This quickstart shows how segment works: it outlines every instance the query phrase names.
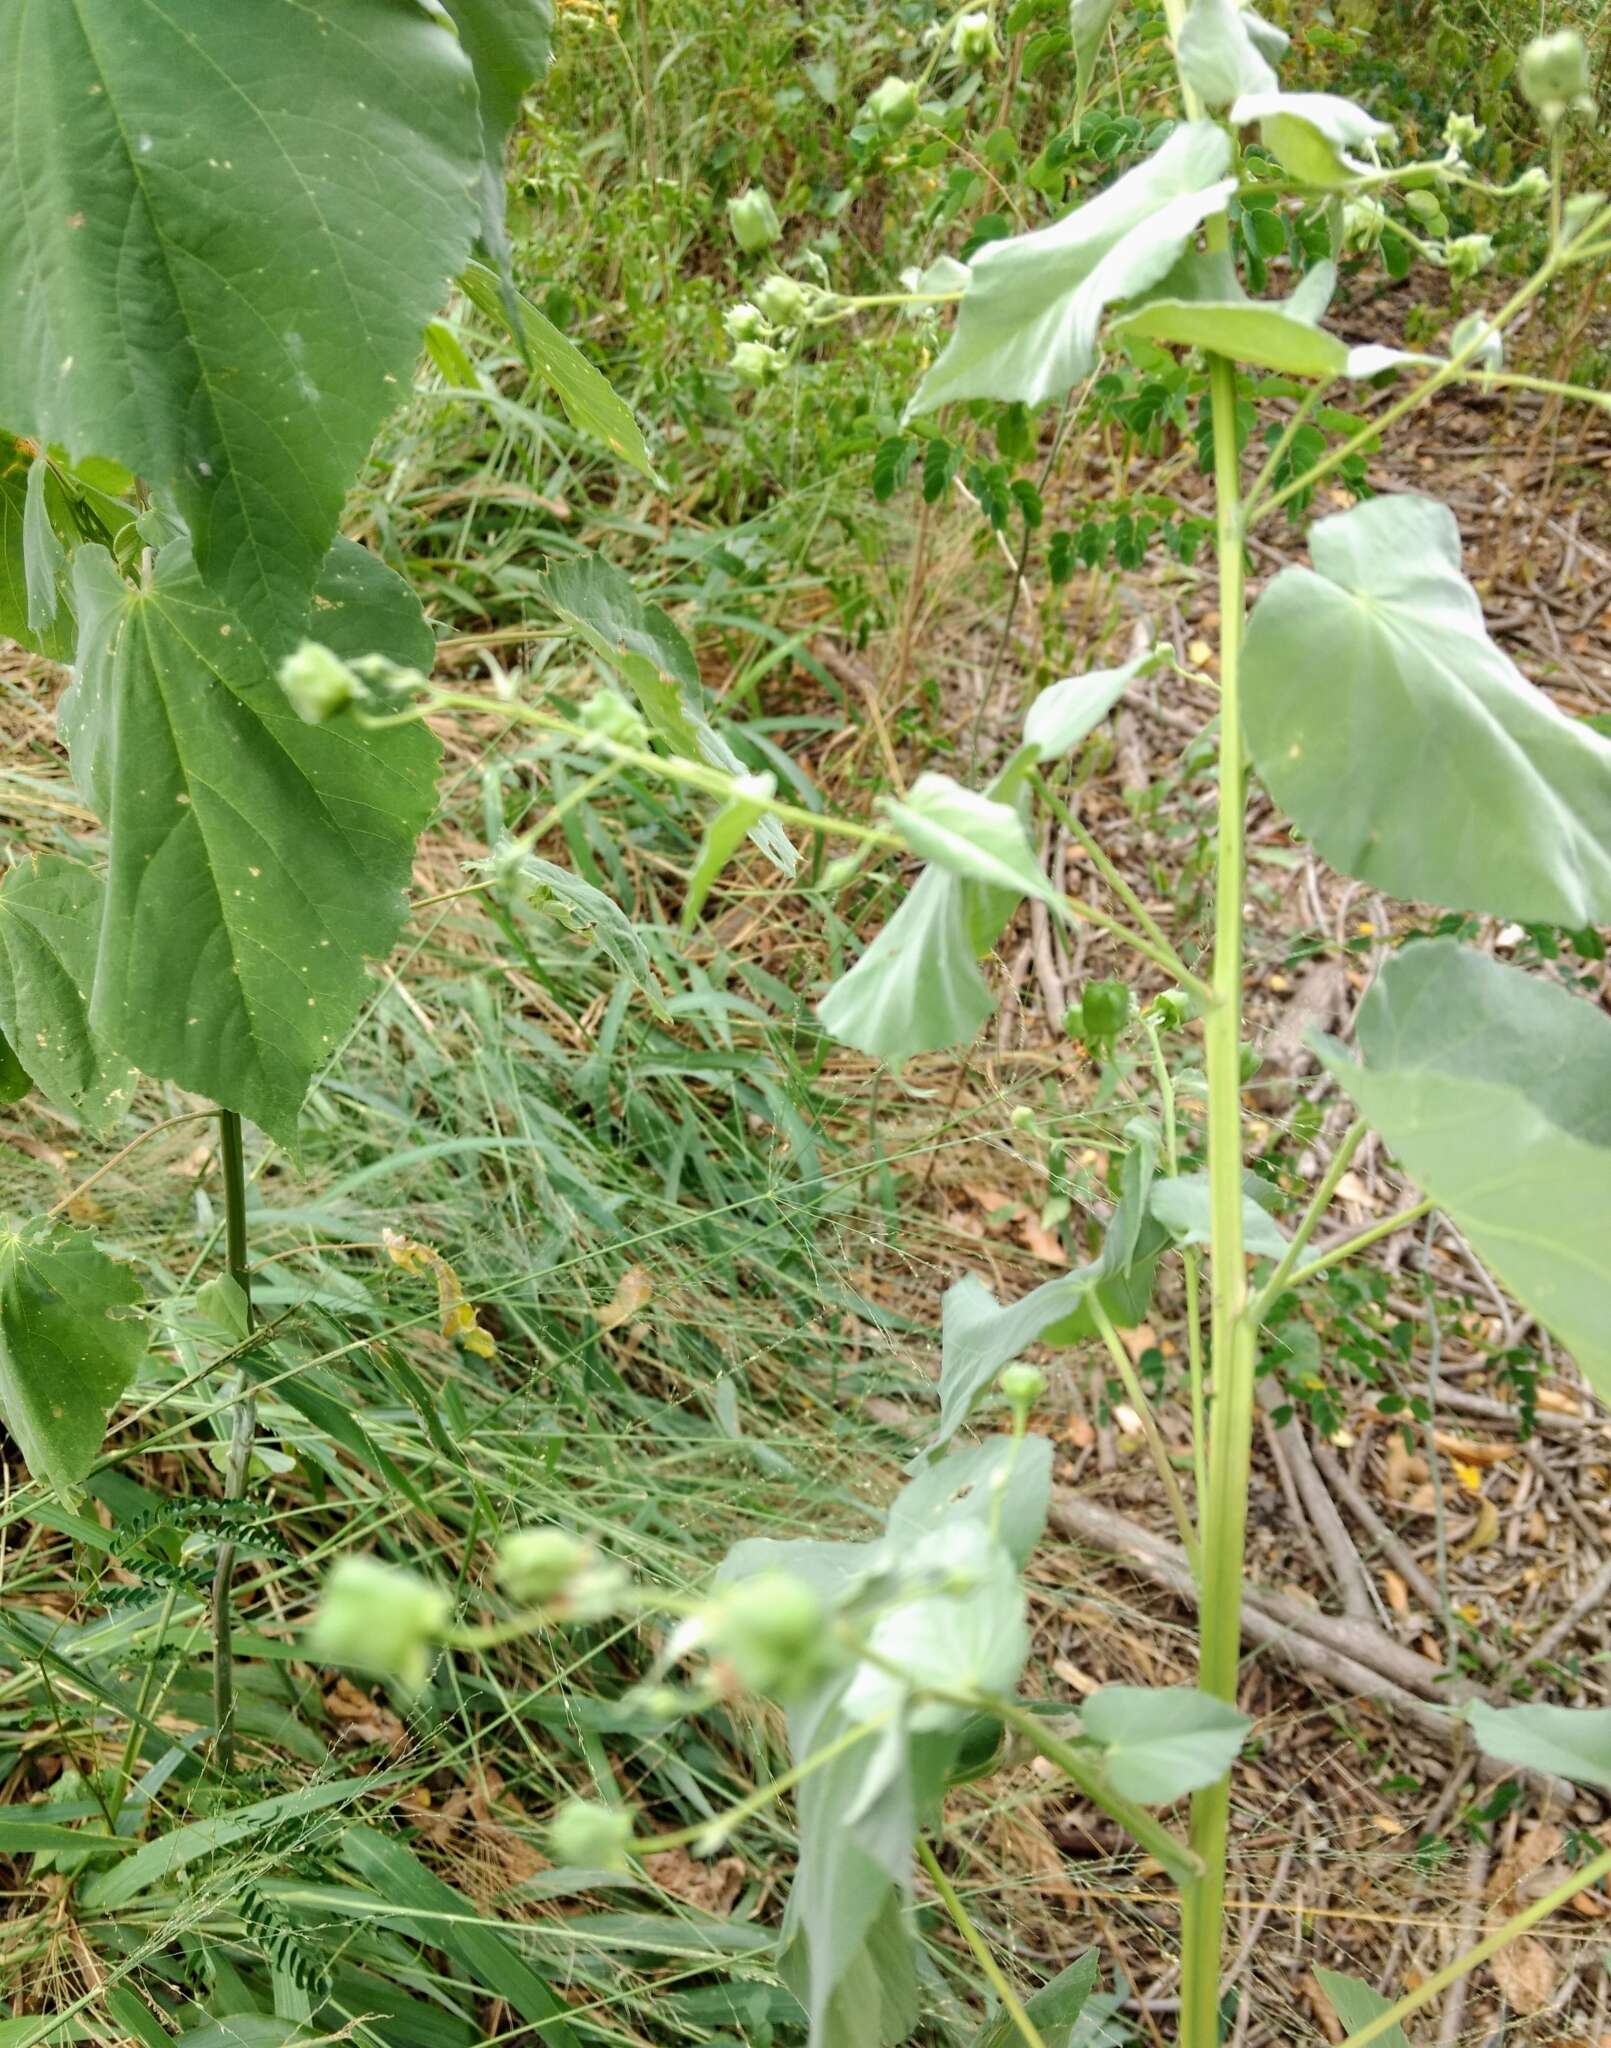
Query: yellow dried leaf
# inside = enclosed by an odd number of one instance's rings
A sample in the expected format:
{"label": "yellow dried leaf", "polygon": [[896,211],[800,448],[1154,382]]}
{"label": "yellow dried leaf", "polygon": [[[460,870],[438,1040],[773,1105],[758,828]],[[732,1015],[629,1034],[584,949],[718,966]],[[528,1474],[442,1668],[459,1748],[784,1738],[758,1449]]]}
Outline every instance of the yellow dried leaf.
{"label": "yellow dried leaf", "polygon": [[627,1323],[645,1307],[653,1295],[653,1281],[645,1267],[634,1265],[623,1273],[610,1302],[595,1313],[600,1330],[611,1331]]}

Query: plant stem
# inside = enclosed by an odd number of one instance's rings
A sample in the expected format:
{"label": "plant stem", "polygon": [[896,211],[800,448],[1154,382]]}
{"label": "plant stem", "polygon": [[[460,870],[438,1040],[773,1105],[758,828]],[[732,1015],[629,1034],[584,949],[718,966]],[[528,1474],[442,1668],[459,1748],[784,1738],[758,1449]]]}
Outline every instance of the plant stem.
{"label": "plant stem", "polygon": [[968,1703],[993,1713],[1028,1742],[1042,1756],[1057,1766],[1085,1797],[1116,1822],[1173,1877],[1182,1882],[1199,1876],[1201,1867],[1192,1851],[1155,1814],[1113,1792],[1104,1781],[1098,1762],[1047,1728],[1039,1716],[1016,1704],[980,1695]]}
{"label": "plant stem", "polygon": [[920,1836],[916,1844],[918,1856],[948,1913],[967,1943],[987,1980],[1027,2048],[1045,2048],[1044,2041],[996,1960],[988,1944],[980,1933],[927,1842]]}
{"label": "plant stem", "polygon": [[[1211,1351],[1213,1386],[1208,1497],[1202,1515],[1202,1584],[1199,1683],[1205,1692],[1234,1704],[1241,1655],[1239,1630],[1254,1404],[1254,1328],[1249,1318],[1242,1213],[1241,1033],[1245,778],[1239,669],[1244,607],[1243,537],[1234,363],[1214,354],[1209,360],[1216,489],[1220,619],[1220,739],[1213,1004],[1204,1021],[1212,1246]],[[1229,1772],[1193,1798],[1191,1841],[1204,1873],[1184,1891],[1182,2048],[1217,2048],[1219,1979],[1230,1802]]]}
{"label": "plant stem", "polygon": [[1400,2026],[1401,2022],[1589,1887],[1611,1874],[1611,1850],[1607,1850],[1577,1871],[1547,1895],[1524,1908],[1467,1951],[1436,1972],[1341,2043],[1341,2048],[1367,2048]]}
{"label": "plant stem", "polygon": [[1428,1215],[1436,1205],[1429,1197],[1410,1208],[1383,1219],[1316,1256],[1291,1275],[1288,1285],[1296,1287],[1334,1266],[1345,1262],[1370,1246]]}
{"label": "plant stem", "polygon": [[1252,1310],[1254,1324],[1261,1323],[1270,1306],[1286,1290],[1304,1249],[1329,1205],[1368,1128],[1362,1119],[1356,1119],[1345,1133],[1289,1242],[1287,1249],[1257,1297]]}
{"label": "plant stem", "polygon": [[[236,1543],[227,1535],[219,1542],[212,1593],[214,1647],[213,1684],[215,1762],[226,1774],[233,1766],[232,1588],[236,1558]],[[236,1111],[220,1110],[220,1139],[225,1203],[226,1269],[241,1290],[248,1329],[252,1319],[246,1221],[246,1183],[241,1119]],[[224,1497],[229,1503],[243,1499],[256,1420],[251,1377],[244,1363],[238,1369],[230,1396],[232,1420]]]}

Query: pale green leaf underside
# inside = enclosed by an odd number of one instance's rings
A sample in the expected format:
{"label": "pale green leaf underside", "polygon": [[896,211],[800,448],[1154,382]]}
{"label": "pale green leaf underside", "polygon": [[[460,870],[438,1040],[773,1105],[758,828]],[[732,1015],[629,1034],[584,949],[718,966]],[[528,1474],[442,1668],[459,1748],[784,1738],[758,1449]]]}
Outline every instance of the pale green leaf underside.
{"label": "pale green leaf underside", "polygon": [[1095,366],[1100,325],[1107,310],[1153,286],[1168,272],[1201,222],[1224,208],[1235,182],[1227,176],[1231,146],[1222,128],[1199,121],[1176,128],[1156,153],[1053,226],[987,244],[968,264],[969,279],[951,341],[924,379],[908,410],[916,415],[956,399],[987,398],[1035,404],[1062,394]]}
{"label": "pale green leaf underside", "polygon": [[868,946],[854,966],[831,987],[817,1007],[823,1027],[837,1040],[873,1057],[894,1063],[971,1040],[994,1009],[994,996],[980,969],[970,937],[964,883],[939,867],[929,867],[921,874],[895,914]]}
{"label": "pale green leaf underside", "polygon": [[53,1103],[77,1111],[93,1129],[102,1129],[127,1109],[139,1076],[90,1025],[90,1001],[104,901],[104,886],[99,877],[81,865],[55,855],[37,855],[7,872],[0,884],[0,1026],[34,1083]]}
{"label": "pale green leaf underside", "polygon": [[1177,53],[1182,77],[1210,109],[1218,111],[1245,95],[1276,91],[1277,76],[1250,29],[1246,11],[1237,5],[1237,0],[1193,0],[1177,40]]}
{"label": "pale green leaf underside", "polygon": [[1611,742],[1564,715],[1524,679],[1486,632],[1478,597],[1461,573],[1458,529],[1446,507],[1413,493],[1378,498],[1316,523],[1309,536],[1313,568],[1287,567],[1266,587],[1249,620],[1242,672],[1252,758],[1273,797],[1330,864],[1396,897],[1574,928],[1611,919]]}
{"label": "pale green leaf underside", "polygon": [[751,829],[765,814],[766,804],[776,794],[776,778],[770,774],[744,778],[707,825],[695,864],[689,875],[681,919],[682,930],[692,931],[709,892]]}
{"label": "pale green leaf underside", "polygon": [[[572,426],[598,440],[652,482],[658,481],[641,431],[629,406],[576,345],[521,294],[512,294],[520,325],[519,335],[531,364],[553,390]],[[502,285],[494,273],[479,263],[469,264],[460,280],[463,291],[482,314],[506,326],[509,314]]]}
{"label": "pale green leaf underside", "polygon": [[424,325],[470,250],[483,156],[473,71],[450,28],[395,0],[211,0],[197,8],[156,0],[14,0],[0,14],[0,65],[20,89],[0,144],[0,275],[5,281],[7,346],[0,354],[0,418],[40,441],[124,462],[189,529],[203,577],[274,648],[298,635],[352,479],[382,418],[401,396]]}
{"label": "pale green leaf underside", "polygon": [[1159,664],[1168,650],[1149,648],[1121,666],[1063,678],[1044,689],[1030,705],[1023,727],[1024,742],[1042,765],[1068,756],[1115,707],[1131,682]]}
{"label": "pale green leaf underside", "polygon": [[1335,283],[1335,268],[1328,262],[1313,266],[1287,301],[1258,301],[1242,293],[1231,259],[1222,253],[1187,252],[1157,287],[1114,319],[1112,332],[1213,352],[1288,375],[1325,380],[1350,374],[1350,350],[1341,340],[1318,325]]}
{"label": "pale green leaf underside", "polygon": [[1238,97],[1228,116],[1235,127],[1258,125],[1263,143],[1293,177],[1328,190],[1350,185],[1366,167],[1354,153],[1391,134],[1391,128],[1346,98],[1322,92],[1288,93],[1276,90],[1249,92]]}
{"label": "pale green leaf underside", "polygon": [[[741,777],[748,772],[728,742],[709,722],[696,658],[686,638],[661,608],[640,598],[627,576],[598,555],[556,563],[543,579],[542,593],[549,605],[631,689],[652,728],[679,754]],[[764,815],[749,828],[749,838],[784,874],[794,873],[798,855],[776,818]]]}
{"label": "pale green leaf underside", "polygon": [[1611,1400],[1611,1024],[1591,1002],[1442,938],[1416,943],[1387,962],[1361,1009],[1357,1037],[1363,1066],[1329,1043],[1321,1045],[1324,1062],[1424,1192],[1452,1218],[1494,1273],[1563,1342],[1603,1399]]}
{"label": "pale green leaf underside", "polygon": [[[239,1111],[291,1145],[309,1078],[339,1046],[368,988],[364,959],[388,952],[403,921],[413,843],[432,812],[437,744],[421,725],[368,734],[347,719],[313,727],[298,719],[258,647],[200,583],[185,542],[164,549],[146,590],[127,587],[99,548],[78,553],[78,596],[85,637],[76,681],[61,709],[77,781],[108,827],[110,860],[91,1021],[143,1069]],[[405,666],[429,670],[434,647],[417,602],[398,576],[361,548],[343,540],[332,550],[313,610],[318,637],[344,658],[378,652]]]}
{"label": "pale green leaf underside", "polygon": [[132,1311],[142,1292],[131,1270],[102,1253],[87,1233],[38,1218],[15,1231],[0,1230],[0,1411],[32,1474],[60,1491],[71,1491],[85,1477],[103,1442],[108,1416],[130,1382],[148,1345],[148,1325]]}
{"label": "pale green leaf underside", "polygon": [[[1207,1245],[1212,1241],[1210,1182],[1206,1170],[1154,1181],[1150,1197],[1150,1213],[1167,1229],[1176,1242],[1185,1245]],[[1250,1254],[1280,1258],[1287,1248],[1287,1240],[1252,1191],[1257,1178],[1247,1172],[1242,1206],[1244,1246]]]}
{"label": "pale green leaf underside", "polygon": [[1166,1804],[1219,1779],[1238,1756],[1251,1721],[1232,1705],[1188,1686],[1159,1688],[1111,1684],[1090,1695],[1080,1708],[1081,1733],[1103,1746],[1103,1772],[1116,1794],[1142,1804]]}
{"label": "pale green leaf underside", "polygon": [[1030,894],[1061,911],[1064,901],[1045,876],[1029,842],[1024,822],[1014,807],[962,787],[948,776],[931,771],[922,774],[903,800],[886,799],[885,809],[896,829],[911,850],[953,876],[983,885],[989,892],[1004,891],[1013,901]]}
{"label": "pale green leaf underside", "polygon": [[[1351,2034],[1363,2028],[1389,2010],[1393,2001],[1365,1983],[1329,1969],[1317,1968],[1314,1975],[1345,2031]],[[1402,2027],[1396,2024],[1379,2036],[1377,2048],[1408,2048]]]}
{"label": "pale green leaf underside", "polygon": [[1573,1782],[1611,1791],[1611,1708],[1565,1708],[1540,1703],[1497,1709],[1475,1700],[1464,1711],[1479,1749],[1492,1758],[1534,1771],[1562,1776]]}

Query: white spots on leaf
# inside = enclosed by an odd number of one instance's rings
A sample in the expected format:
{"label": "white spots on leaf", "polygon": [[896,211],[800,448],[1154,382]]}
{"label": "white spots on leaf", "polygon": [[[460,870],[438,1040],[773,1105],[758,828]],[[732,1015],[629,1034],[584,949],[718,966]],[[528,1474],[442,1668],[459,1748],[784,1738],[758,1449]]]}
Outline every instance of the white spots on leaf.
{"label": "white spots on leaf", "polygon": [[151,154],[154,148],[154,138],[148,133],[142,133],[138,139],[138,149],[140,154],[145,155]]}

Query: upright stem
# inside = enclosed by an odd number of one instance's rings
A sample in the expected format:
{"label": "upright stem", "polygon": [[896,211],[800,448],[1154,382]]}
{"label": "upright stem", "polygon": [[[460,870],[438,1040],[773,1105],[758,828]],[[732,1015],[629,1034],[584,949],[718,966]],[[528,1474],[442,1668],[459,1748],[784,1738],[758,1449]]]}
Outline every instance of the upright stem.
{"label": "upright stem", "polygon": [[[232,1586],[236,1559],[236,1543],[226,1535],[218,1546],[213,1589],[215,1759],[224,1772],[233,1766]],[[246,1182],[241,1119],[236,1111],[220,1110],[220,1139],[225,1201],[226,1268],[241,1291],[248,1328],[252,1320],[246,1222]],[[225,1501],[243,1499],[255,1426],[255,1406],[250,1375],[243,1362],[231,1392],[232,1425],[225,1479]]]}
{"label": "upright stem", "polygon": [[[1236,373],[1231,360],[1209,357],[1215,464],[1221,630],[1219,787],[1213,1004],[1204,1018],[1212,1240],[1211,1313],[1212,1404],[1208,1496],[1199,1506],[1202,1546],[1200,1685],[1211,1695],[1234,1702],[1239,1668],[1241,1595],[1254,1406],[1255,1358],[1243,1240],[1243,1145],[1240,1067],[1245,781],[1239,670],[1243,624],[1243,531],[1236,421]],[[1230,1797],[1229,1773],[1193,1800],[1190,1839],[1204,1872],[1184,1894],[1182,2048],[1218,2048],[1218,1999]]]}

